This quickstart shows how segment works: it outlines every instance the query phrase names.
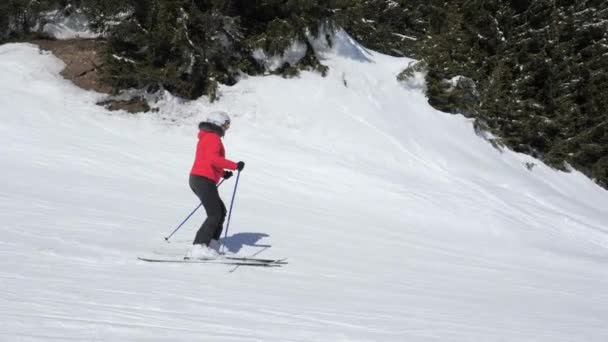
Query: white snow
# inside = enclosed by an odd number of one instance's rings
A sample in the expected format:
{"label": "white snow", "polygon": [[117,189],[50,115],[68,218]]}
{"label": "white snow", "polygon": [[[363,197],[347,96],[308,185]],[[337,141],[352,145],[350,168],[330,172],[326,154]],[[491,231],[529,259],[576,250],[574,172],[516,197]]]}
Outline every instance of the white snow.
{"label": "white snow", "polygon": [[65,16],[56,10],[47,14],[47,20],[51,21],[43,26],[43,32],[54,38],[59,40],[78,39],[90,39],[99,38],[99,34],[91,31],[89,27],[89,21],[83,13],[77,12],[69,16]]}
{"label": "white snow", "polygon": [[[117,60],[124,61],[122,62],[127,62],[132,64],[136,64],[137,63],[133,60],[129,58],[120,56],[115,54],[112,54],[112,57]],[[192,56],[191,57],[192,59]]]}
{"label": "white snow", "polygon": [[291,65],[296,65],[301,59],[305,57],[307,51],[307,47],[305,43],[298,41],[294,41],[284,52],[282,55],[269,55],[264,49],[258,48],[253,51],[253,57],[262,65],[269,71],[274,71],[282,67],[287,63]]}
{"label": "white snow", "polygon": [[406,39],[415,41],[419,40],[415,37],[409,36],[401,34],[394,32],[390,33],[395,36],[400,38],[402,40]]}
{"label": "white snow", "polygon": [[401,81],[401,82],[407,89],[412,90],[418,90],[422,92],[426,92],[426,83],[425,79],[427,74],[426,68],[417,66],[417,62],[412,61],[408,63],[407,68],[415,70],[410,74],[412,75]]}
{"label": "white snow", "polygon": [[608,20],[604,19],[605,20],[600,20],[596,22],[591,23],[587,23],[581,26],[584,28],[593,27],[597,27],[608,26]]}
{"label": "white snow", "polygon": [[[246,78],[233,87],[222,87],[222,101],[211,104],[204,100],[185,103],[166,96],[160,114],[109,113],[94,104],[101,95],[79,89],[58,75],[63,63],[29,44],[0,45],[0,252],[0,340],[13,341],[495,341],[608,341],[608,193],[579,173],[560,173],[529,157],[508,151],[500,152],[475,134],[470,120],[432,110],[420,89],[405,88],[395,77],[412,60],[385,56],[363,49],[341,33],[332,49],[322,54],[330,70],[326,78],[311,72],[291,81],[276,76]],[[218,265],[154,265],[136,260],[141,255],[184,255],[204,215],[199,211],[167,245],[163,239],[198,204],[186,183],[195,147],[197,122],[206,112],[223,108],[234,114],[225,142],[229,158],[247,162],[240,179],[227,245],[232,252],[263,257],[289,257],[290,264],[279,269],[233,268]],[[222,196],[228,204],[235,183],[233,178],[220,187]],[[530,172],[524,163],[537,164]]]}
{"label": "white snow", "polygon": [[462,79],[466,78],[466,77],[461,75],[457,75],[449,79],[444,80],[445,84],[446,83],[451,87],[446,91],[450,92],[454,90]]}

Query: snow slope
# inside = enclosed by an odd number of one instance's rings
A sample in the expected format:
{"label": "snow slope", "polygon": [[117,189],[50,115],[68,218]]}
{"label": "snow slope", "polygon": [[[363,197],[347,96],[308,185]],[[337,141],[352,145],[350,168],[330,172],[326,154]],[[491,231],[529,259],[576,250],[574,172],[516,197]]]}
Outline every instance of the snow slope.
{"label": "snow slope", "polygon": [[[317,47],[331,69],[327,78],[309,72],[289,81],[278,77],[247,78],[235,86],[222,88],[223,100],[209,105],[204,99],[186,104],[167,96],[161,104],[161,114],[109,113],[94,104],[101,95],[81,90],[59,77],[62,62],[26,43],[0,46],[0,312],[0,341],[553,341],[608,341],[608,193],[577,172],[567,174],[555,171],[528,157],[508,151],[500,152],[474,133],[470,120],[430,109],[420,88],[397,83],[395,76],[411,60],[388,57],[363,49],[341,33],[332,49]],[[245,161],[226,246],[237,254],[265,257],[289,257],[290,265],[279,269],[235,268],[217,265],[157,265],[136,261],[140,255],[180,255],[185,252],[205,214],[199,211],[168,245],[163,239],[198,203],[186,184],[196,141],[196,123],[211,109],[225,109],[236,115],[225,141],[229,158]],[[227,203],[234,186],[234,178],[220,188]],[[538,164],[530,172],[525,166],[526,161]]]}

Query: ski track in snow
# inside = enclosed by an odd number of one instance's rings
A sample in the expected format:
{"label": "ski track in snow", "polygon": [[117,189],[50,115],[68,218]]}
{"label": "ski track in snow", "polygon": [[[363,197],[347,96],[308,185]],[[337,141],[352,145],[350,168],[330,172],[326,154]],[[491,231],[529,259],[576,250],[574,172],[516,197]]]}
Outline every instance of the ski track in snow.
{"label": "ski track in snow", "polygon": [[[222,87],[222,101],[211,104],[203,100],[184,103],[168,96],[162,101],[160,114],[109,113],[94,104],[102,95],[80,90],[60,77],[61,61],[29,44],[0,45],[0,234],[0,340],[43,341],[191,341],[608,341],[608,208],[608,193],[577,172],[562,174],[527,156],[498,150],[475,134],[470,120],[432,110],[421,92],[398,83],[395,77],[411,60],[388,57],[354,46],[351,39],[340,32],[333,50],[319,52],[330,72],[326,79],[309,72],[289,81],[275,76],[246,78],[234,87]],[[226,246],[238,254],[289,258],[289,265],[274,270],[214,265],[150,264],[138,261],[136,256],[155,255],[180,256],[184,254],[205,214],[200,210],[167,245],[163,239],[197,204],[186,183],[196,140],[196,123],[212,109],[225,109],[234,114],[232,127],[225,140],[229,158],[248,163],[242,174]],[[230,201],[234,179],[219,188],[226,203]],[[525,168],[526,161],[538,164],[531,172]]]}

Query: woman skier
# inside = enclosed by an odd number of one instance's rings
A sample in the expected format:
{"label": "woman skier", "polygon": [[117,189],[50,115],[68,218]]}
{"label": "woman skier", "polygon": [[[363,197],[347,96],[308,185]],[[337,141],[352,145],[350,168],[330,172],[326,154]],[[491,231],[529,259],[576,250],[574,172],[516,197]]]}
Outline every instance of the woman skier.
{"label": "woman skier", "polygon": [[220,111],[209,113],[206,120],[199,124],[198,141],[194,163],[190,173],[189,182],[190,187],[202,203],[207,213],[207,217],[196,234],[192,247],[185,257],[193,259],[217,257],[220,246],[219,240],[223,229],[223,225],[227,211],[225,206],[218,193],[217,184],[221,178],[229,179],[233,173],[224,169],[242,171],[245,164],[241,161],[236,163],[225,158],[225,150],[221,140],[230,126],[230,119],[227,113]]}

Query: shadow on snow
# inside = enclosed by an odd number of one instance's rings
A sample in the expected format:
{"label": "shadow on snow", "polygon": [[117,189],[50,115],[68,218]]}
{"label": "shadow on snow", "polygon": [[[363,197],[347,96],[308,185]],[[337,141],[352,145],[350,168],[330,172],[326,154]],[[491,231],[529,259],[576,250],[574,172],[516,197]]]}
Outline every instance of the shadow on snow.
{"label": "shadow on snow", "polygon": [[244,246],[261,247],[265,249],[273,247],[271,245],[265,244],[256,244],[261,240],[269,236],[268,234],[258,233],[237,233],[226,238],[222,238],[221,242],[229,252],[237,254]]}

